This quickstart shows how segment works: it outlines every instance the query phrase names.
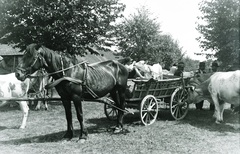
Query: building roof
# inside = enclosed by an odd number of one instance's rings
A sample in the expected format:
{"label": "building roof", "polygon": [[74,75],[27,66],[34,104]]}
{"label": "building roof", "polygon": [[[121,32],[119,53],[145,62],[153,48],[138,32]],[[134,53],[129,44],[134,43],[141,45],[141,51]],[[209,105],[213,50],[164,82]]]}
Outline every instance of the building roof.
{"label": "building roof", "polygon": [[19,55],[23,55],[23,52],[19,52],[20,50],[21,49],[11,47],[10,45],[4,44],[0,44],[0,56],[12,56],[17,55],[15,56]]}

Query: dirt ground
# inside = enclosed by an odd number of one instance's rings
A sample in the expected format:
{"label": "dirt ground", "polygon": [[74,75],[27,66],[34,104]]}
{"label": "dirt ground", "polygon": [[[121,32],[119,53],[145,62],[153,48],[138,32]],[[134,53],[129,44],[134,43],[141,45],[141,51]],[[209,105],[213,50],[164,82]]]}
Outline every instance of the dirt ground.
{"label": "dirt ground", "polygon": [[21,122],[22,114],[18,106],[13,108],[5,107],[0,109],[0,154],[60,154],[69,153],[73,154],[77,153],[92,154],[110,154],[114,153],[119,154],[147,154],[178,154],[182,153],[207,154],[236,154],[240,152],[240,127],[239,114],[233,114],[229,109],[225,110],[224,115],[225,123],[220,125],[215,124],[212,117],[213,111],[209,111],[209,104],[205,103],[205,107],[203,111],[195,110],[195,106],[191,104],[189,112],[185,119],[178,121],[172,120],[169,111],[160,110],[157,121],[153,124],[149,126],[143,126],[140,122],[139,113],[137,110],[134,115],[127,114],[124,118],[124,133],[120,134],[113,134],[111,127],[116,123],[108,120],[104,114],[103,104],[92,102],[84,102],[84,115],[85,123],[89,133],[89,137],[87,141],[82,144],[78,142],[79,125],[73,107],[73,123],[75,130],[75,137],[70,141],[61,141],[62,137],[66,129],[66,124],[65,115],[63,107],[60,103],[50,103],[48,111],[36,111],[30,110],[29,117],[26,129],[18,129]]}

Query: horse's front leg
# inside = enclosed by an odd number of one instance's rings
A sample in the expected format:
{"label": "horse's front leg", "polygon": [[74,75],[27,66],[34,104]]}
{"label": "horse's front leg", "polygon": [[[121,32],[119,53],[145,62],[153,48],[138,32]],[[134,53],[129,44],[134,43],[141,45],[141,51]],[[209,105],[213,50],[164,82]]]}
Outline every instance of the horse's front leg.
{"label": "horse's front leg", "polygon": [[80,130],[81,128],[79,138],[80,142],[84,142],[87,139],[88,135],[87,129],[85,129],[83,121],[83,115],[82,104],[81,97],[79,97],[79,96],[75,94],[76,95],[73,95],[72,99],[74,103],[77,115],[78,120],[80,124]]}
{"label": "horse's front leg", "polygon": [[68,140],[71,140],[73,137],[73,133],[72,118],[71,105],[71,101],[62,100],[64,101],[62,101],[63,103],[63,107],[64,105],[65,112],[67,123],[67,131],[63,137],[64,138]]}

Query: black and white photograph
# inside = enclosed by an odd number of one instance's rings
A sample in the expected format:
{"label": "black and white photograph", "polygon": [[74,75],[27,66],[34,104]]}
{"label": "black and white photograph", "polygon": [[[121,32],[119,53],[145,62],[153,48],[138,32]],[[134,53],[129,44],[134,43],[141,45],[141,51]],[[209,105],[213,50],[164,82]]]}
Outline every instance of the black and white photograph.
{"label": "black and white photograph", "polygon": [[240,0],[235,0],[0,0],[0,154],[152,154],[240,154]]}

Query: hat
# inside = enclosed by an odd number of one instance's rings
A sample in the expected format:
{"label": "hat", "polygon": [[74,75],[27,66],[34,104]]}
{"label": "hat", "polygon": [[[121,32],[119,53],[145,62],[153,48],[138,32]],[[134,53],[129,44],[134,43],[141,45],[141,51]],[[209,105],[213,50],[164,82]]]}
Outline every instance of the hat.
{"label": "hat", "polygon": [[178,67],[185,67],[184,61],[183,63],[182,61],[178,63]]}

